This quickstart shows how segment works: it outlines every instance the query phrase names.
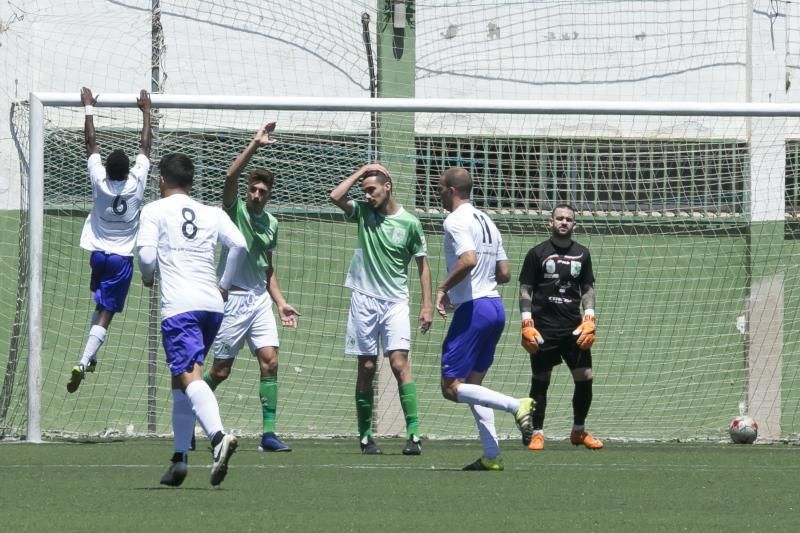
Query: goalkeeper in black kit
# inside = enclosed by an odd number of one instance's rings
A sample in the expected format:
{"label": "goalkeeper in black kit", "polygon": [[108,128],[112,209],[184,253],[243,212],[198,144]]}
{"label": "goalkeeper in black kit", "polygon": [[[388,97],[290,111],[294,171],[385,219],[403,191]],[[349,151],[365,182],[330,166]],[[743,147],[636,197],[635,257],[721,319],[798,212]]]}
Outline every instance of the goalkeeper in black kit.
{"label": "goalkeeper in black kit", "polygon": [[520,274],[519,304],[522,320],[522,345],[530,354],[532,377],[530,396],[535,402],[532,420],[534,429],[528,448],[536,451],[544,449],[543,427],[547,403],[547,393],[553,367],[564,361],[571,371],[575,386],[572,403],[574,420],[570,440],[573,445],[594,449],[601,449],[604,443],[585,431],[585,421],[592,402],[592,360],[591,347],[595,339],[594,280],[591,257],[587,248],[571,239],[576,225],[574,208],[567,204],[560,204],[553,210],[548,222],[551,232],[550,238],[528,251]]}

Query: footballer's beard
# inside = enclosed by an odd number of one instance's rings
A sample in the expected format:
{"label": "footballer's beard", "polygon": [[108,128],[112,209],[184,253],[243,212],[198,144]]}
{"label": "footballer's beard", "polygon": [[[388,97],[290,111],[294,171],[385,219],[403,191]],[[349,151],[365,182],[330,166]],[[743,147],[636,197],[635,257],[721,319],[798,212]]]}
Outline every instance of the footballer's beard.
{"label": "footballer's beard", "polygon": [[571,229],[558,227],[553,230],[552,235],[554,238],[565,239],[571,239],[573,232]]}
{"label": "footballer's beard", "polygon": [[267,201],[266,199],[262,201],[251,199],[247,203],[247,207],[250,212],[256,214],[260,214],[264,209],[266,205]]}

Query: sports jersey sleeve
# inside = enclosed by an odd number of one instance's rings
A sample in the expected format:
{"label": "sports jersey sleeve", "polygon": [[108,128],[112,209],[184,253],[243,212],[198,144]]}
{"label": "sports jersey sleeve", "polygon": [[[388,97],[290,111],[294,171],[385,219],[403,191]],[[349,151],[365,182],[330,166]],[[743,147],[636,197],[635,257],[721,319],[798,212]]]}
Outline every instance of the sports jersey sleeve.
{"label": "sports jersey sleeve", "polygon": [[427,244],[421,224],[418,219],[412,227],[413,229],[411,233],[411,248],[412,254],[416,257],[420,257],[427,256]]}
{"label": "sports jersey sleeve", "polygon": [[93,185],[104,178],[105,178],[105,168],[99,153],[93,153],[88,157],[87,164],[89,176]]}
{"label": "sports jersey sleeve", "polygon": [[593,286],[595,279],[593,272],[592,261],[591,256],[587,249],[586,254],[586,259],[582,267],[581,273],[580,282],[582,288],[588,286]]}
{"label": "sports jersey sleeve", "polygon": [[346,221],[353,222],[358,222],[363,215],[364,211],[364,207],[361,202],[351,200],[350,204],[352,208],[352,214],[348,216],[345,212],[344,217]]}
{"label": "sports jersey sleeve", "polygon": [[157,247],[158,243],[158,225],[154,215],[155,215],[150,205],[146,205],[141,212],[139,229],[137,239],[137,246],[139,247],[150,246]]}
{"label": "sports jersey sleeve", "polygon": [[476,251],[477,247],[472,237],[472,233],[468,224],[462,217],[453,217],[453,219],[445,221],[445,229],[451,236],[454,242],[454,250],[456,257],[458,257],[469,251]]}
{"label": "sports jersey sleeve", "polygon": [[228,252],[224,271],[219,282],[219,286],[225,289],[229,289],[232,284],[233,277],[240,267],[245,258],[247,250],[245,238],[227,214],[224,213],[221,209],[217,209],[218,219],[218,234],[220,242],[228,248]]}
{"label": "sports jersey sleeve", "polygon": [[530,249],[526,255],[519,277],[519,283],[524,285],[535,286],[535,281],[537,278],[538,263],[534,249]]}
{"label": "sports jersey sleeve", "polygon": [[246,248],[246,243],[245,238],[229,217],[220,209],[217,210],[218,216],[219,239],[223,245],[230,249],[235,248]]}
{"label": "sports jersey sleeve", "polygon": [[270,214],[270,219],[272,227],[274,228],[273,237],[272,241],[270,245],[267,249],[268,252],[273,252],[277,249],[278,241],[278,224],[277,219],[274,219]]}
{"label": "sports jersey sleeve", "polygon": [[140,183],[144,183],[148,175],[150,167],[150,161],[148,157],[143,154],[139,153],[136,157],[134,165],[130,172],[136,179]]}
{"label": "sports jersey sleeve", "polygon": [[497,252],[496,261],[507,261],[508,257],[503,245],[502,236],[498,231],[498,239]]}

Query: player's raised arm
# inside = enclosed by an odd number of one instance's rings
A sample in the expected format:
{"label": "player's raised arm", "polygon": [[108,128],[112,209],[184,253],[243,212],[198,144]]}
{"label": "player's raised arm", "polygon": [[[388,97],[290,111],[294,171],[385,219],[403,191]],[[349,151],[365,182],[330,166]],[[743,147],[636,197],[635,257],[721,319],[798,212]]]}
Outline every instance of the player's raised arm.
{"label": "player's raised arm", "polygon": [[143,124],[141,136],[139,152],[149,159],[150,156],[152,141],[151,114],[151,110],[152,106],[150,96],[146,90],[142,89],[139,96],[137,99],[137,105],[143,114]]}
{"label": "player's raised arm", "polygon": [[97,97],[93,95],[90,89],[86,87],[82,87],[81,92],[81,102],[85,109],[85,123],[84,127],[86,151],[88,156],[99,152],[96,142],[96,134],[93,119],[93,114],[94,106],[96,105]]}
{"label": "player's raised arm", "polygon": [[258,149],[260,147],[274,144],[277,140],[270,135],[275,129],[277,123],[273,121],[265,124],[257,131],[254,137],[245,149],[240,153],[229,167],[226,172],[225,182],[223,192],[223,206],[228,207],[232,206],[238,197],[238,180],[241,173]]}
{"label": "player's raised arm", "polygon": [[366,164],[358,169],[351,175],[338,184],[331,192],[329,196],[330,201],[342,210],[349,218],[353,213],[353,201],[348,194],[350,189],[355,185],[358,180],[370,176],[378,174],[382,174],[387,177],[390,176],[388,170],[380,164]]}

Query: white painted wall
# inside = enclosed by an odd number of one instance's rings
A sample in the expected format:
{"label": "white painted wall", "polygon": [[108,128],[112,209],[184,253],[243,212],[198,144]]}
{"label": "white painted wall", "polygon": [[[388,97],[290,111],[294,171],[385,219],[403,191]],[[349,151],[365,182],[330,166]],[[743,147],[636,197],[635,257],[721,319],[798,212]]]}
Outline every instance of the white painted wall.
{"label": "white painted wall", "polygon": [[[594,100],[744,101],[748,98],[747,53],[747,16],[751,2],[741,0],[539,1],[528,2],[431,0],[417,2],[417,97],[520,98]],[[162,17],[167,49],[163,65],[167,78],[164,91],[177,94],[299,95],[306,96],[368,96],[368,78],[361,37],[360,13],[370,11],[374,35],[377,0],[264,2],[225,0],[163,0]],[[11,102],[26,99],[30,91],[76,91],[84,84],[100,92],[135,92],[150,85],[150,0],[30,0],[0,5],[0,209],[18,206],[19,159],[10,133],[9,112]],[[492,117],[418,115],[418,131],[434,133],[521,133],[629,136],[745,136],[744,121],[728,119],[629,117]],[[768,46],[776,37],[793,74],[800,45],[795,17],[785,18],[786,2],[752,1],[757,30],[770,33],[776,19],[784,17],[786,30],[756,41],[758,46]],[[222,125],[251,129],[258,118],[240,113],[172,112],[162,118],[166,126],[202,124],[212,120]],[[344,129],[366,129],[368,116],[324,116],[294,114],[283,118],[292,127]],[[780,88],[783,80],[772,80],[777,68],[752,65],[753,86]],[[82,123],[80,112],[55,113],[50,118],[64,125]],[[785,96],[791,102],[794,89]]]}

